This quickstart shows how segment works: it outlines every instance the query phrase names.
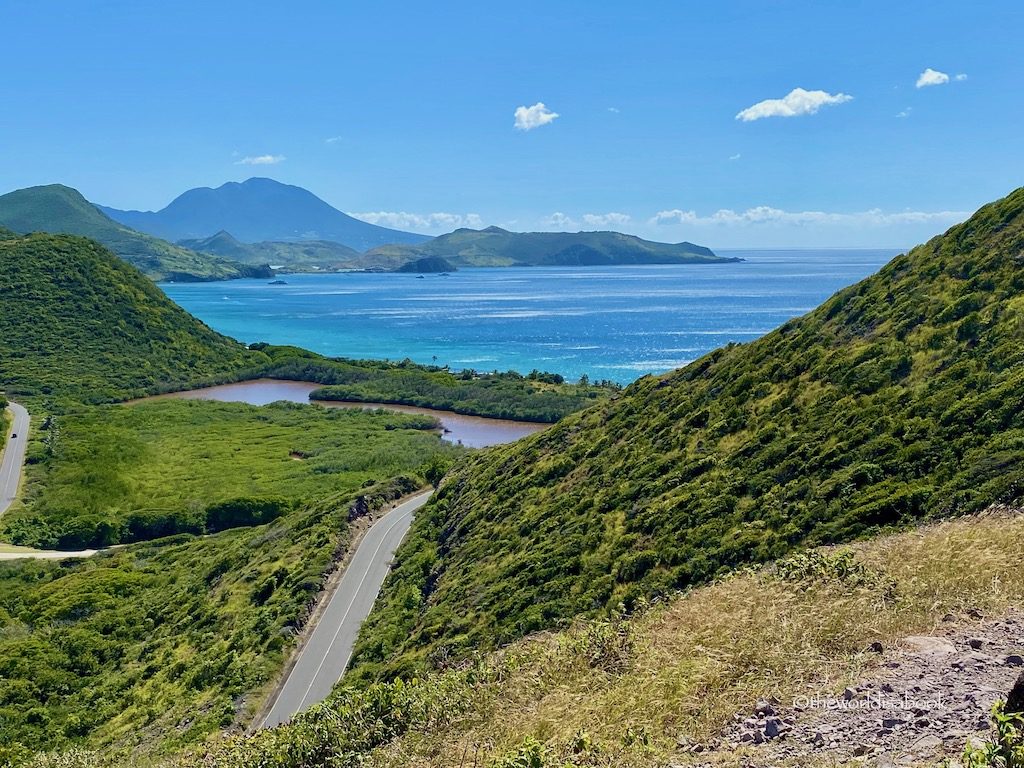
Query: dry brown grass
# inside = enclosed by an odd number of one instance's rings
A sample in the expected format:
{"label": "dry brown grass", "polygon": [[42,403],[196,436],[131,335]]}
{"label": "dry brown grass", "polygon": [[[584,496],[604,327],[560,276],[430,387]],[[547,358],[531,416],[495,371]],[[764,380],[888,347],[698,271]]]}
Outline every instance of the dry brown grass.
{"label": "dry brown grass", "polygon": [[[784,580],[767,571],[743,572],[649,609],[644,615],[621,626],[582,625],[564,634],[535,637],[505,651],[499,680],[473,689],[470,713],[443,731],[413,732],[374,754],[375,766],[485,766],[517,749],[528,736],[541,741],[562,759],[571,756],[573,743],[584,732],[588,738],[579,765],[658,765],[677,758],[676,738],[703,740],[714,737],[736,712],[749,710],[757,699],[775,696],[784,702],[807,692],[839,691],[862,674],[878,657],[864,651],[875,639],[890,647],[906,635],[927,633],[948,613],[961,614],[971,607],[995,616],[1024,601],[1024,516],[1004,513],[940,523],[849,547],[870,573],[866,583],[842,579]],[[593,663],[594,650],[607,652],[601,661]]]}

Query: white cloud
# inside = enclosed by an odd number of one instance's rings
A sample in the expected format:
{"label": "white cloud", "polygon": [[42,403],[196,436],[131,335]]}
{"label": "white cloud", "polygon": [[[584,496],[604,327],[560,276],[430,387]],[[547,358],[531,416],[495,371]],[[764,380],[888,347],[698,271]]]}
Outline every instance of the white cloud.
{"label": "white cloud", "polygon": [[265,154],[267,155],[250,156],[246,156],[235,162],[235,164],[244,165],[271,165],[278,164],[286,160],[286,157],[282,155],[277,155]]}
{"label": "white cloud", "polygon": [[630,215],[619,212],[611,212],[599,214],[593,213],[582,214],[578,219],[563,212],[557,211],[541,219],[541,226],[545,229],[563,231],[577,231],[585,228],[596,229],[620,229],[632,224],[632,219]]}
{"label": "white cloud", "polygon": [[968,79],[968,75],[964,73],[959,73],[955,75],[954,80],[958,81],[959,82],[965,81]]}
{"label": "white cloud", "polygon": [[649,224],[663,226],[672,225],[712,226],[717,225],[736,226],[781,225],[811,226],[820,225],[887,226],[897,224],[940,222],[956,223],[971,215],[966,211],[939,211],[933,212],[913,211],[885,212],[880,209],[870,209],[866,211],[845,213],[814,211],[803,211],[791,212],[767,206],[760,206],[737,212],[731,209],[722,209],[704,217],[691,210],[672,209],[658,212],[649,220]]}
{"label": "white cloud", "polygon": [[608,107],[607,106],[607,111],[611,113],[618,114],[622,111],[619,108],[612,106]]}
{"label": "white cloud", "polygon": [[554,112],[547,108],[543,102],[538,102],[531,107],[519,106],[514,113],[514,127],[519,130],[528,131],[550,123],[560,116],[559,114]]}
{"label": "white cloud", "polygon": [[570,230],[579,229],[579,223],[563,212],[555,212],[541,220],[544,227],[561,230]]}
{"label": "white cloud", "polygon": [[853,97],[843,93],[831,94],[823,90],[809,91],[802,88],[795,88],[791,92],[781,99],[770,99],[759,102],[739,112],[736,116],[737,120],[748,122],[770,117],[790,117],[813,114],[817,113],[821,107],[840,104],[850,101]]}
{"label": "white cloud", "polygon": [[941,85],[948,83],[950,79],[948,74],[927,67],[919,76],[915,84],[916,88]]}
{"label": "white cloud", "polygon": [[610,212],[605,214],[584,214],[582,218],[584,225],[591,227],[623,227],[627,225],[632,221],[629,215],[617,212]]}
{"label": "white cloud", "polygon": [[478,229],[484,226],[483,219],[476,213],[460,214],[441,212],[423,214],[406,212],[393,212],[380,211],[376,212],[353,213],[349,215],[370,223],[391,228],[424,231],[441,231],[445,232],[464,227]]}
{"label": "white cloud", "polygon": [[741,153],[737,153],[728,157],[729,161],[735,161],[740,159],[741,157]]}
{"label": "white cloud", "polygon": [[912,111],[912,107],[907,106],[904,110],[900,111],[902,112],[897,113],[896,117],[901,118],[905,118],[909,117]]}
{"label": "white cloud", "polygon": [[344,136],[338,135],[326,138],[325,141],[326,144],[334,144],[343,140]]}

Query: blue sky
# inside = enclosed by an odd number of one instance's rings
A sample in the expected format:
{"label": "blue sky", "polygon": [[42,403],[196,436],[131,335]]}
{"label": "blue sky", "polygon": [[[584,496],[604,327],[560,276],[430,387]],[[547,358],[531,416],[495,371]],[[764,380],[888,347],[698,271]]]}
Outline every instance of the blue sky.
{"label": "blue sky", "polygon": [[[76,187],[94,202],[120,207],[158,209],[185,189],[261,175],[306,187],[341,209],[381,223],[436,233],[458,224],[497,224],[515,229],[614,228],[665,241],[686,239],[716,247],[905,246],[939,232],[978,206],[1024,184],[1024,60],[1020,55],[1024,9],[1020,2],[631,2],[403,3],[303,2],[0,2],[4,42],[0,49],[0,191],[58,181]],[[527,128],[548,111],[559,116],[525,131],[513,124],[521,106]],[[754,106],[799,89],[813,92],[775,105]]]}

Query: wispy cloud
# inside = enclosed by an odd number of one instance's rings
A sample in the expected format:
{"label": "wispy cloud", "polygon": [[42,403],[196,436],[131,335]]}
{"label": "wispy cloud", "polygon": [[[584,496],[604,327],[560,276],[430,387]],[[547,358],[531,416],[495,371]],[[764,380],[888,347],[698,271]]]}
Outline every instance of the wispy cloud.
{"label": "wispy cloud", "polygon": [[278,155],[266,154],[267,155],[250,156],[246,156],[234,162],[237,165],[274,165],[285,161],[286,157],[282,155]]}
{"label": "wispy cloud", "polygon": [[338,135],[336,136],[332,136],[325,139],[325,144],[334,144],[343,140],[344,136]]}
{"label": "wispy cloud", "polygon": [[905,118],[909,117],[912,112],[912,107],[907,107],[898,113],[897,113],[896,117],[901,118]]}
{"label": "wispy cloud", "polygon": [[514,127],[519,130],[524,131],[529,131],[548,124],[552,122],[561,115],[552,111],[542,102],[538,102],[531,107],[523,106],[517,107],[514,113]]}
{"label": "wispy cloud", "polygon": [[883,226],[898,224],[938,222],[956,223],[970,215],[969,211],[910,211],[886,212],[877,208],[858,212],[788,211],[766,206],[760,206],[741,211],[722,209],[708,215],[702,216],[691,210],[674,209],[659,211],[647,223],[660,226],[673,225],[712,226],[716,225],[735,226],[780,225],[838,225]]}
{"label": "wispy cloud", "polygon": [[770,99],[759,102],[739,112],[736,116],[737,120],[748,122],[771,117],[791,117],[815,114],[823,107],[841,104],[853,100],[852,96],[842,93],[831,94],[822,90],[809,91],[802,88],[795,88],[791,92],[781,99]]}
{"label": "wispy cloud", "polygon": [[349,215],[373,224],[398,229],[409,229],[428,232],[439,231],[445,232],[464,227],[478,229],[484,226],[482,218],[476,213],[459,214],[444,212],[427,213],[395,212],[380,211],[374,212],[353,213]]}
{"label": "wispy cloud", "polygon": [[740,153],[737,153],[732,155],[727,158],[731,161],[736,161],[742,158]]}
{"label": "wispy cloud", "polygon": [[948,83],[950,79],[949,75],[943,72],[935,70],[931,68],[926,68],[919,76],[914,86],[919,89],[925,87],[941,85]]}
{"label": "wispy cloud", "polygon": [[959,73],[955,75],[954,80],[960,82],[965,81],[968,79],[968,75],[964,73]]}
{"label": "wispy cloud", "polygon": [[606,108],[608,112],[616,114],[618,114],[622,111],[618,108],[613,106],[610,106]]}

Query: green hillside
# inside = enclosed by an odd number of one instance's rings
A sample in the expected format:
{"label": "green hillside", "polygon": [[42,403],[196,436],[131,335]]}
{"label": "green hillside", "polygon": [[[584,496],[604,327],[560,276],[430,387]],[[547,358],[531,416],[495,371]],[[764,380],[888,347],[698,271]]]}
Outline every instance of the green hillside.
{"label": "green hillside", "polygon": [[1024,189],[1018,190],[940,236],[894,259],[876,275],[836,294],[813,312],[748,345],[730,345],[661,378],[645,377],[619,395],[526,440],[473,456],[446,478],[435,500],[418,516],[357,650],[356,665],[366,674],[402,670],[503,642],[572,617],[705,581],[740,564],[773,559],[803,544],[842,541],[929,518],[969,512],[1023,495],[1024,463]]}
{"label": "green hillside", "polygon": [[676,244],[658,243],[615,232],[550,233],[546,232],[513,233],[494,226],[482,230],[460,229],[417,245],[386,245],[367,251],[359,263],[372,267],[378,262],[387,267],[393,267],[398,260],[411,261],[428,257],[440,257],[456,267],[559,266],[593,266],[630,264],[729,263],[739,259],[716,256],[710,249],[685,242]]}
{"label": "green hillside", "polygon": [[16,190],[0,197],[0,224],[19,233],[43,232],[80,235],[96,240],[155,280],[194,281],[266,276],[270,274],[267,269],[241,265],[223,258],[208,256],[131,229],[109,218],[74,189],[58,184]]}
{"label": "green hillside", "polygon": [[[99,748],[110,765],[145,765],[140,753],[152,754],[194,743],[220,729],[246,724],[264,701],[326,579],[352,543],[352,503],[361,497],[374,511],[423,482],[420,478],[403,477],[354,491],[346,483],[262,526],[235,520],[236,527],[206,536],[180,535],[118,549],[83,560],[0,562],[0,766],[17,765],[37,751],[81,745]],[[259,421],[258,409],[251,408],[253,421]]]}
{"label": "green hillside", "polygon": [[222,257],[253,266],[270,265],[283,272],[328,271],[351,268],[351,261],[359,256],[359,252],[340,243],[321,240],[306,240],[287,242],[277,242],[269,241],[253,243],[243,243],[224,230],[206,238],[178,241],[178,245],[201,253]]}
{"label": "green hillside", "polygon": [[249,365],[266,363],[266,356],[246,350],[241,344],[216,333],[173,303],[143,274],[94,241],[70,235],[35,234],[14,239],[0,240],[0,308],[0,388],[12,395],[62,397],[91,402],[121,398],[153,389],[171,389],[232,374]]}

